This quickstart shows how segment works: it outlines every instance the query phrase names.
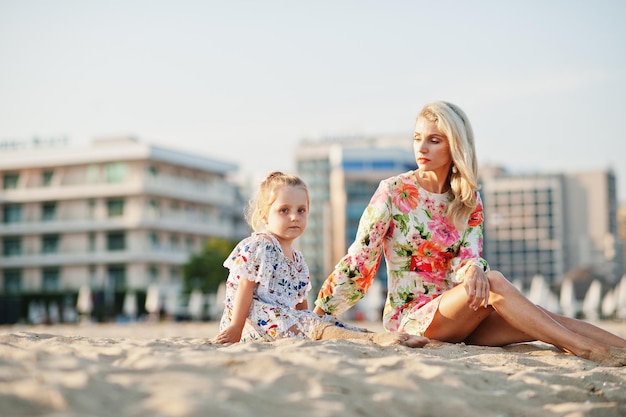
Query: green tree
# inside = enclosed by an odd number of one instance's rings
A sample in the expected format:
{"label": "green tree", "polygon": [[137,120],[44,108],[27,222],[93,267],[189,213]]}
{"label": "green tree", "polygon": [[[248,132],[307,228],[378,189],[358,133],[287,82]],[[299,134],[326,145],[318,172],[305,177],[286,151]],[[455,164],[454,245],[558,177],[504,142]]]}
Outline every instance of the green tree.
{"label": "green tree", "polygon": [[189,293],[196,288],[200,289],[204,294],[213,293],[217,292],[220,283],[225,282],[228,276],[228,271],[223,265],[224,261],[236,246],[237,242],[232,240],[217,237],[208,239],[200,253],[191,256],[187,264],[183,266],[184,280],[184,292]]}

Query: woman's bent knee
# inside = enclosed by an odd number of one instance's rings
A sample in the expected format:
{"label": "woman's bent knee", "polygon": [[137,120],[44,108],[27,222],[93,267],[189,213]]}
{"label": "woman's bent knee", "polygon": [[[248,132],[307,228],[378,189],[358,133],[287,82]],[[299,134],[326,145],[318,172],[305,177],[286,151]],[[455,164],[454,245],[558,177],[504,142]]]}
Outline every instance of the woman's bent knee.
{"label": "woman's bent knee", "polygon": [[503,294],[507,292],[515,289],[512,283],[509,282],[504,275],[500,272],[495,270],[487,271],[487,277],[489,280],[490,290],[495,293],[499,294]]}

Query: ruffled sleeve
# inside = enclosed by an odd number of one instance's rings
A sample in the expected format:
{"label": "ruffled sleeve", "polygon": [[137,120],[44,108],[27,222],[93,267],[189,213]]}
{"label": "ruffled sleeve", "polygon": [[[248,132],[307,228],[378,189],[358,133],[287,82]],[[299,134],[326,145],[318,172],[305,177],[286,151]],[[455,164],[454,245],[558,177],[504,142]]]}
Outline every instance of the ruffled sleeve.
{"label": "ruffled sleeve", "polygon": [[482,201],[479,193],[476,191],[477,200],[477,204],[475,209],[468,219],[468,225],[464,232],[459,249],[458,256],[453,259],[451,263],[452,271],[452,281],[456,283],[463,283],[466,272],[471,266],[475,266],[481,269],[485,272],[489,270],[489,263],[482,257],[483,239],[483,229],[484,215]]}
{"label": "ruffled sleeve", "polygon": [[223,265],[230,270],[230,275],[235,276],[238,280],[242,278],[268,286],[271,279],[278,264],[278,251],[273,242],[263,235],[257,233],[241,241],[231,253],[229,257],[225,260]]}

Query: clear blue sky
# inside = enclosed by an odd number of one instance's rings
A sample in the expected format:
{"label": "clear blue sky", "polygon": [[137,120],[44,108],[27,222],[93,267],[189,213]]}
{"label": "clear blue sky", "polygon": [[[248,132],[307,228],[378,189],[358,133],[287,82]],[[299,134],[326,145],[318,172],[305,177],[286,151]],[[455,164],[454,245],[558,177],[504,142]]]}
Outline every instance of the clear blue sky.
{"label": "clear blue sky", "polygon": [[135,135],[142,141],[192,151],[238,163],[244,172],[263,173],[274,169],[293,170],[293,152],[301,139],[349,135],[405,134],[410,141],[415,114],[426,101],[442,99],[457,103],[468,113],[476,132],[479,161],[504,165],[515,171],[575,171],[613,168],[618,176],[619,200],[626,201],[626,1],[372,1],[368,0],[264,1],[164,1],[0,0],[0,139],[28,140],[34,136],[49,137],[67,136],[73,144],[87,144],[92,138],[114,135]]}

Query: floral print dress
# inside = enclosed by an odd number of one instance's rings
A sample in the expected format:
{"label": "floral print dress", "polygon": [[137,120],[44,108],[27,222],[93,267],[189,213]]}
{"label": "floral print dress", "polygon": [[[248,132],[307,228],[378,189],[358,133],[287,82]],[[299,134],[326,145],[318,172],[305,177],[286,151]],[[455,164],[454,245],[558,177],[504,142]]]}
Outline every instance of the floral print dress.
{"label": "floral print dress", "polygon": [[315,324],[321,321],[354,330],[364,330],[344,324],[331,317],[320,317],[310,310],[295,310],[296,305],[304,301],[311,288],[309,271],[302,253],[293,249],[293,260],[285,256],[277,239],[269,232],[254,233],[240,242],[225,261],[224,266],[230,270],[226,283],[225,308],[220,323],[220,332],[230,325],[238,283],[242,279],[247,279],[257,283],[253,293],[253,298],[247,320],[242,333],[241,342],[252,341],[272,341],[279,338],[291,337],[312,338],[311,333]]}
{"label": "floral print dress", "polygon": [[382,181],[372,197],[361,218],[354,243],[349,247],[348,252],[339,262],[320,290],[316,304],[326,312],[335,315],[341,314],[362,298],[373,281],[384,252],[388,275],[388,291],[383,314],[383,325],[388,331],[406,332],[422,337],[430,324],[439,304],[439,296],[463,281],[464,274],[471,265],[475,265],[487,271],[490,265],[481,257],[483,236],[483,206],[477,191],[477,205],[464,230],[456,229],[444,214],[453,197],[451,192],[440,194],[431,193],[420,187],[413,170]]}

